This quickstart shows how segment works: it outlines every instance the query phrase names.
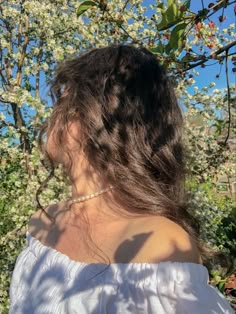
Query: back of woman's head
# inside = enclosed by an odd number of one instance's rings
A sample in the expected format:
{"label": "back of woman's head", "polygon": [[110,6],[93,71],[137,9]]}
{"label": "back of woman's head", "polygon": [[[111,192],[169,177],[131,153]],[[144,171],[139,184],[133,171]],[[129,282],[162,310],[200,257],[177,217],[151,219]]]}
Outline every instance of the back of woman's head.
{"label": "back of woman's head", "polygon": [[185,172],[184,151],[182,143],[182,116],[172,87],[166,73],[154,55],[145,49],[126,45],[119,45],[93,50],[71,60],[67,60],[59,65],[51,88],[55,104],[52,115],[40,135],[41,139],[46,131],[48,135],[56,124],[55,136],[58,146],[70,155],[66,149],[64,132],[69,122],[75,122],[79,130],[78,146],[85,154],[90,165],[108,182],[116,188],[112,191],[114,198],[130,212],[161,214],[177,222],[193,235],[195,230],[191,226],[191,217],[186,210],[184,200],[184,176]]}

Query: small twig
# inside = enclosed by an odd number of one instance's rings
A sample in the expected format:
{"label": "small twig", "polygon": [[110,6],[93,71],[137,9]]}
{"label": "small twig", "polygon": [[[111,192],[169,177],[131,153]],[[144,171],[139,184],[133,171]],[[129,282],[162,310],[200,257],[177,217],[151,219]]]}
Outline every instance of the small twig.
{"label": "small twig", "polygon": [[5,75],[4,77],[3,70],[5,69],[0,68],[0,75],[2,79],[2,83],[5,85],[9,84],[6,80]]}
{"label": "small twig", "polygon": [[18,105],[16,103],[5,100],[3,98],[2,99],[0,95],[0,102],[12,105]]}
{"label": "small twig", "polygon": [[228,126],[227,135],[225,139],[224,144],[226,144],[228,140],[230,135],[231,121],[231,109],[230,105],[231,97],[230,86],[229,82],[228,67],[228,50],[226,50],[225,68],[226,74],[227,90],[227,95],[228,111]]}
{"label": "small twig", "polygon": [[224,0],[220,0],[222,1],[219,1],[214,5],[211,7],[211,10],[215,10],[218,6],[220,10],[221,7],[219,6],[224,2],[226,1]]}
{"label": "small twig", "polygon": [[17,129],[16,125],[15,125],[12,123],[4,121],[1,121],[0,124],[0,128],[3,127],[9,127],[10,126],[16,129]]}
{"label": "small twig", "polygon": [[220,76],[222,69],[223,62],[222,64],[221,62],[220,66],[220,70],[218,75]]}
{"label": "small twig", "polygon": [[213,65],[218,64],[218,61],[214,62],[215,63],[205,65],[205,67],[208,67]]}
{"label": "small twig", "polygon": [[212,57],[213,55],[217,56],[218,55],[225,51],[229,51],[228,50],[236,45],[236,41],[234,41],[232,42],[227,45],[223,47],[222,47],[207,57],[204,57],[204,59],[194,64],[189,65],[188,67],[182,70],[183,71],[187,71],[200,65],[213,58]]}
{"label": "small twig", "polygon": [[126,0],[126,1],[122,9],[123,13],[130,0]]}
{"label": "small twig", "polygon": [[[111,14],[109,9],[107,7],[103,10],[107,13],[111,20],[111,22],[115,23],[118,27],[119,28],[130,38],[132,39],[133,43],[137,43],[141,46],[143,46],[143,43],[139,40],[135,39],[134,37],[130,35],[122,24],[113,18]],[[126,1],[125,6],[127,5],[129,1]]]}
{"label": "small twig", "polygon": [[118,24],[117,22],[118,27],[123,30],[123,31],[127,36],[131,38],[134,43],[137,43],[141,46],[143,46],[143,43],[140,41],[132,37],[125,29],[122,25],[118,25]]}
{"label": "small twig", "polygon": [[230,56],[236,55],[236,52],[232,52],[234,53],[228,54],[228,58]]}
{"label": "small twig", "polygon": [[[214,6],[210,7],[212,8],[210,9],[214,11],[208,15],[207,18],[211,17],[213,15],[219,10],[222,8],[220,5],[223,1],[224,3],[224,0],[219,2],[217,2]],[[231,5],[232,4],[236,3],[236,0],[228,3],[227,2],[227,7]]]}

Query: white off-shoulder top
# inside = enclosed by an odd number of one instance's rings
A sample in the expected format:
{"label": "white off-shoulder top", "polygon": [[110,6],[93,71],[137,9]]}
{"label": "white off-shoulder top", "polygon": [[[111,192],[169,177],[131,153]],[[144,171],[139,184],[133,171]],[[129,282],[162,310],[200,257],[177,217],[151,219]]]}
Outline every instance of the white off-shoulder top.
{"label": "white off-shoulder top", "polygon": [[235,313],[228,302],[218,290],[208,284],[209,277],[207,269],[203,265],[191,263],[169,262],[163,262],[154,264],[146,263],[109,264],[89,264],[73,261],[67,256],[51,248],[44,245],[27,231],[26,235],[28,243],[18,257],[16,262],[11,281],[10,290],[10,314],[127,314],[131,313],[138,314],[228,314]]}

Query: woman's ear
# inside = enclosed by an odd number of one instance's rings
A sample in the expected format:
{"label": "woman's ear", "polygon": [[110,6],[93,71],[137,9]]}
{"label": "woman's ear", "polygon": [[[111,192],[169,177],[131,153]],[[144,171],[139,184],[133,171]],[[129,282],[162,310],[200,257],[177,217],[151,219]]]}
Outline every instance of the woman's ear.
{"label": "woman's ear", "polygon": [[47,136],[47,138],[45,148],[47,153],[52,160],[56,163],[63,163],[63,161],[62,157],[63,153],[60,147],[61,147],[58,141],[58,135],[56,131],[56,128],[54,127]]}
{"label": "woman's ear", "polygon": [[80,141],[80,133],[78,125],[78,122],[72,121],[74,122],[69,122],[67,126],[66,127],[66,134],[67,144],[69,148],[74,150],[75,148],[79,149],[78,148]]}

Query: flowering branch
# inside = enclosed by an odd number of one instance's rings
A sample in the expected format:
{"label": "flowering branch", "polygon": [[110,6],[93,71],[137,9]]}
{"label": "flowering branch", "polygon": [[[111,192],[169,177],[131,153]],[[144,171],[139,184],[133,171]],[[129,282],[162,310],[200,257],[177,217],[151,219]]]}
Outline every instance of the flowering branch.
{"label": "flowering branch", "polygon": [[[186,68],[179,71],[176,73],[184,72],[196,67],[203,64],[209,60],[214,58],[214,57],[219,55],[224,52],[227,51],[236,45],[236,40],[234,41],[223,47],[222,47],[218,50],[207,57],[206,56],[202,56],[203,59],[200,61],[196,63],[190,65]],[[236,54],[235,52],[234,54]]]}

